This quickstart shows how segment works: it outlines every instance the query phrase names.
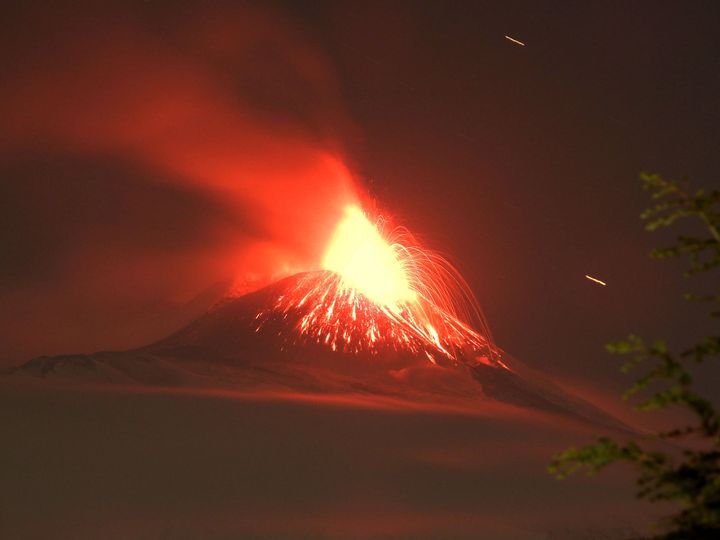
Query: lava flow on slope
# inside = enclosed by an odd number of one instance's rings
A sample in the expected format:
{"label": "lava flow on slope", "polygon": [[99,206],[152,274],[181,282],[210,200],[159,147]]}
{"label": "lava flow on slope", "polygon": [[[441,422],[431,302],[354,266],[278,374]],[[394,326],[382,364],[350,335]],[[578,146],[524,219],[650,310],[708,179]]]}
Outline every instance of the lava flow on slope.
{"label": "lava flow on slope", "polygon": [[624,426],[580,397],[569,394],[544,376],[498,349],[493,343],[475,302],[462,278],[444,258],[421,247],[405,229],[393,228],[387,234],[385,221],[372,222],[357,207],[349,207],[328,246],[321,270],[292,275],[246,295],[226,297],[197,319],[166,338],[136,349],[36,358],[8,372],[17,380],[23,377],[50,379],[62,383],[117,384],[141,388],[169,388],[193,391],[207,389],[290,398],[333,395],[355,400],[389,398],[409,404],[440,404],[476,411],[491,401],[570,417],[617,429]]}
{"label": "lava flow on slope", "polygon": [[[495,346],[472,293],[458,272],[441,256],[422,247],[406,229],[397,227],[387,232],[387,222],[380,218],[374,224],[356,205],[345,208],[344,217],[337,227],[323,258],[323,272],[307,273],[290,291],[278,296],[273,305],[260,311],[256,317],[256,331],[261,332],[269,322],[281,319],[296,321],[292,335],[285,336],[288,342],[314,341],[342,353],[376,353],[392,351],[423,355],[433,364],[488,364],[498,367],[505,367]],[[473,323],[482,330],[472,329]]]}

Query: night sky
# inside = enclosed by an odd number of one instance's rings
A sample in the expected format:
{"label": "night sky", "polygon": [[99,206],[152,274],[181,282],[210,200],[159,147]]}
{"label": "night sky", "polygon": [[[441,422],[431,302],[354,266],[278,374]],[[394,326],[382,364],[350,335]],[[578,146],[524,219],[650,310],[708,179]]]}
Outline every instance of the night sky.
{"label": "night sky", "polygon": [[[230,283],[264,283],[283,273],[312,267],[352,177],[376,204],[456,263],[479,298],[499,346],[529,364],[601,392],[620,385],[616,362],[602,351],[603,343],[631,332],[670,337],[682,345],[709,325],[681,295],[702,285],[683,282],[679,264],[649,260],[647,252],[665,241],[642,231],[638,216],[646,203],[637,175],[646,169],[716,187],[720,162],[720,5],[716,2],[277,2],[241,5],[154,1],[97,6],[40,7],[17,4],[0,23],[0,306],[0,364],[13,365],[37,355],[137,346],[163,336],[206,309]],[[585,273],[601,278],[607,288],[586,280]]]}

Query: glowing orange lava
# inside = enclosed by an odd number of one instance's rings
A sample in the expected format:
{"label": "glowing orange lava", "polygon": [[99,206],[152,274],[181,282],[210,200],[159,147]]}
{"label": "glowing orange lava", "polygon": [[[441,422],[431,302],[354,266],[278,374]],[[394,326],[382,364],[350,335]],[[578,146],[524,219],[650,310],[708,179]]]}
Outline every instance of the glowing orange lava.
{"label": "glowing orange lava", "polygon": [[[325,345],[338,352],[375,354],[387,350],[418,355],[432,362],[492,363],[502,366],[474,298],[460,275],[443,257],[419,245],[406,229],[396,228],[386,235],[381,226],[385,222],[373,223],[357,206],[348,206],[331,239],[322,261],[323,271],[308,273],[298,281],[292,290],[278,298],[272,308],[258,313],[258,332],[269,320],[283,320],[294,325],[296,339],[308,340]],[[473,329],[473,322],[481,331]]]}
{"label": "glowing orange lava", "polygon": [[416,301],[417,294],[412,290],[406,270],[402,265],[398,246],[388,243],[360,209],[354,205],[345,208],[345,216],[338,226],[326,251],[323,261],[323,268],[341,276],[344,286],[355,289],[377,304],[397,311],[403,303]]}

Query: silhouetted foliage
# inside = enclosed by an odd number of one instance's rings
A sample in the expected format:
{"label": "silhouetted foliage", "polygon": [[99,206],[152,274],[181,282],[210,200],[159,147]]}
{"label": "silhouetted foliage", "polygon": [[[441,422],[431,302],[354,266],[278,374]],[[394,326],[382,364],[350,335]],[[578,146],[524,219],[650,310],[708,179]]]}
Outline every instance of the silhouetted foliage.
{"label": "silhouetted foliage", "polygon": [[[640,394],[645,396],[636,408],[642,411],[658,411],[672,406],[686,408],[694,420],[687,425],[641,437],[629,442],[617,442],[608,437],[601,437],[593,444],[579,448],[570,448],[555,456],[548,469],[560,479],[580,470],[592,474],[615,462],[628,462],[637,468],[638,497],[653,501],[673,501],[679,503],[679,510],[664,522],[664,532],[652,538],[663,540],[720,538],[720,414],[709,400],[694,391],[690,366],[720,358],[720,335],[708,336],[680,353],[673,353],[662,339],[650,343],[637,335],[630,335],[627,339],[607,345],[609,353],[626,355],[630,358],[622,367],[623,372],[629,372],[642,364],[650,366],[625,393],[625,399]],[[641,214],[648,232],[673,225],[682,220],[694,222],[702,232],[697,236],[678,236],[675,244],[651,253],[654,258],[683,257],[689,260],[688,275],[717,270],[720,266],[720,191],[693,190],[685,183],[667,180],[656,174],[642,174],[641,178],[645,189],[651,192],[654,205]],[[709,293],[686,295],[687,300],[711,303],[716,309],[720,303],[720,290]],[[647,448],[661,440],[672,440],[681,450],[678,454]],[[715,309],[710,316],[720,317],[720,310]]]}

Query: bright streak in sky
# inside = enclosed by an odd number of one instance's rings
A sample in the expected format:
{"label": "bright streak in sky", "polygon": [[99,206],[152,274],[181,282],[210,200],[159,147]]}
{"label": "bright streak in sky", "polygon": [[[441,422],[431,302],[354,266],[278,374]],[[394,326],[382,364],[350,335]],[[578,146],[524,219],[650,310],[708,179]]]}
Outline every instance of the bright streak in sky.
{"label": "bright streak in sky", "polygon": [[599,284],[603,286],[604,286],[608,285],[603,281],[589,275],[585,275],[585,277],[589,280]]}
{"label": "bright streak in sky", "polygon": [[509,36],[507,35],[503,36],[508,40],[520,46],[525,46],[525,43]]}

